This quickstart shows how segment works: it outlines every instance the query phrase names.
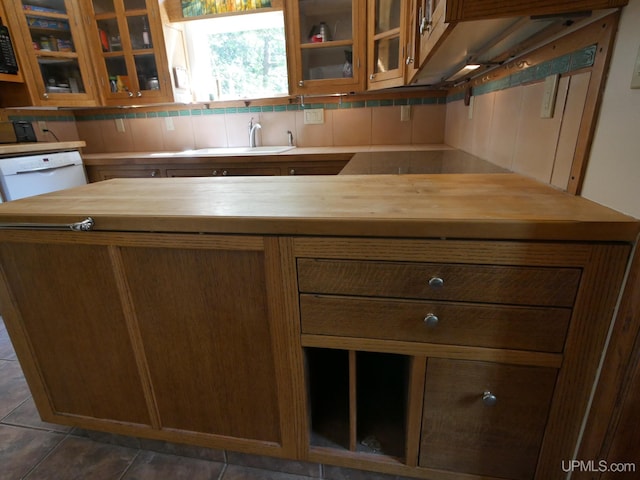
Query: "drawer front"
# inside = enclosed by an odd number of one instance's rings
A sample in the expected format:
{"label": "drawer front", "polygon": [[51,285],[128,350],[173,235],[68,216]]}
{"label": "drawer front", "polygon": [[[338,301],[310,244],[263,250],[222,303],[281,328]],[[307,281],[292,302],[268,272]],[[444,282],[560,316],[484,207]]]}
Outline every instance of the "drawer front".
{"label": "drawer front", "polygon": [[556,379],[556,370],[549,368],[506,365],[480,362],[429,358],[427,362],[427,369],[424,393],[423,424],[418,466],[502,478],[528,480],[534,476]]}
{"label": "drawer front", "polygon": [[572,310],[564,308],[504,306],[473,304],[466,305],[443,302],[431,302],[302,294],[300,300],[302,333],[309,334],[368,338],[449,344],[550,352],[562,352]]}
{"label": "drawer front", "polygon": [[415,299],[446,300],[488,303],[569,307],[573,305],[582,271],[576,268],[566,268],[418,263],[332,260],[300,258],[298,262],[299,292]]}

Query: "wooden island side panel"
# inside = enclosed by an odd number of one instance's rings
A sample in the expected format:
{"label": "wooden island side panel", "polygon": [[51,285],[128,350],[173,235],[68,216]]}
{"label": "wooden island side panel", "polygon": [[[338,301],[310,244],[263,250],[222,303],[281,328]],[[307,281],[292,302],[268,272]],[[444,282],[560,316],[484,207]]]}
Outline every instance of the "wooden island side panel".
{"label": "wooden island side panel", "polygon": [[[505,478],[523,480],[562,480],[561,462],[575,451],[631,249],[638,232],[638,221],[515,175],[472,175],[228,178],[118,179],[0,205],[0,304],[7,328],[43,419],[103,431],[433,480]],[[95,219],[93,231],[35,231],[32,224],[77,221],[87,215]],[[513,427],[496,445],[491,439],[502,432],[491,405],[480,405],[487,392],[495,395]],[[71,385],[64,384],[64,369],[84,361]],[[532,404],[536,414],[520,424],[518,412]],[[106,403],[133,402],[120,412],[108,411]],[[106,394],[102,411],[91,402]],[[450,366],[464,365],[476,383],[465,380],[464,369]],[[446,440],[455,427],[459,433],[456,442]],[[476,439],[472,452],[465,445],[465,438]],[[523,386],[518,372],[528,372]],[[524,332],[510,335],[519,324]]]}

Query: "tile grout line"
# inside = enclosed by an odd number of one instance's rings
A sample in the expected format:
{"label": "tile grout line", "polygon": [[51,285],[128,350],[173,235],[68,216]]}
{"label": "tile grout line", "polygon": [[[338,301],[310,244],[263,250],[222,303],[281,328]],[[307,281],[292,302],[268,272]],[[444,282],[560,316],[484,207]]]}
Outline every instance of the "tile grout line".
{"label": "tile grout line", "polygon": [[55,452],[60,446],[68,437],[70,433],[69,432],[65,434],[61,434],[61,438],[59,442],[45,455],[28,470],[26,474],[21,477],[21,479],[27,479],[37,468],[41,464]]}
{"label": "tile grout line", "polygon": [[[225,462],[221,471],[216,480],[222,480],[226,472],[228,465],[225,458]],[[226,450],[225,452],[225,457],[226,457]]]}
{"label": "tile grout line", "polygon": [[129,471],[136,460],[140,455],[142,450],[138,448],[135,455],[134,456],[117,480],[123,480],[126,476]]}
{"label": "tile grout line", "polygon": [[0,424],[10,425],[15,426],[15,425],[5,423],[4,420],[8,417],[19,408],[32,397],[29,394],[25,399],[8,412],[7,414],[0,418]]}

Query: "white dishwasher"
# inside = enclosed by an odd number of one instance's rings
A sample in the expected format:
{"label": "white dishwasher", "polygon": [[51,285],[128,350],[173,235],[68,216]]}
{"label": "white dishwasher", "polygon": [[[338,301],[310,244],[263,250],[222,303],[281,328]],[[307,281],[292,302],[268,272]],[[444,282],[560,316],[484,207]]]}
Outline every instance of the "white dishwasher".
{"label": "white dishwasher", "polygon": [[0,158],[0,182],[5,201],[16,200],[22,198],[87,184],[86,177],[81,157],[78,151],[66,151],[5,158]]}

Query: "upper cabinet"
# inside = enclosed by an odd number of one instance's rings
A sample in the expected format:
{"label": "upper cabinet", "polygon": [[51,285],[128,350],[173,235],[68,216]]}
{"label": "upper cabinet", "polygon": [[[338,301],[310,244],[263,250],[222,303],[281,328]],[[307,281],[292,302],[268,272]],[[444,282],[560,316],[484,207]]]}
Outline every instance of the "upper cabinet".
{"label": "upper cabinet", "polygon": [[111,105],[144,104],[174,101],[173,91],[168,64],[158,2],[150,0],[86,0],[85,4],[91,21],[88,27],[92,54],[102,104]]}
{"label": "upper cabinet", "polygon": [[404,84],[404,76],[407,48],[407,12],[411,5],[405,0],[368,0],[367,8],[368,14],[368,63],[368,89],[375,89],[392,87]]}
{"label": "upper cabinet", "polygon": [[308,94],[336,93],[362,91],[365,87],[365,39],[366,21],[364,0],[299,0],[286,2],[288,22],[288,43],[292,59],[289,63],[289,79],[291,94],[303,95]]}
{"label": "upper cabinet", "polygon": [[528,50],[542,43],[545,39],[565,34],[606,13],[606,9],[624,6],[629,0],[564,0],[553,2],[507,2],[495,0],[418,0],[412,28],[417,28],[417,38],[415,44],[417,51],[417,72],[407,79],[407,83],[442,86],[448,82],[455,82],[464,78],[464,67],[469,64],[482,65],[497,65],[512,57],[510,52],[522,52],[524,44]]}
{"label": "upper cabinet", "polygon": [[90,56],[85,42],[78,2],[70,0],[9,0],[5,7],[14,40],[14,44],[24,69],[25,85],[14,84],[8,87],[11,91],[2,92],[2,105],[9,106],[31,105],[38,106],[92,106],[97,104],[89,60]]}

